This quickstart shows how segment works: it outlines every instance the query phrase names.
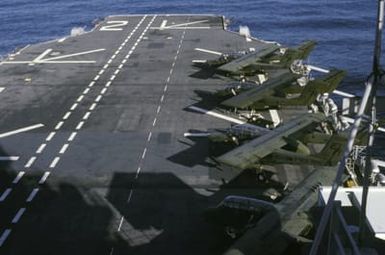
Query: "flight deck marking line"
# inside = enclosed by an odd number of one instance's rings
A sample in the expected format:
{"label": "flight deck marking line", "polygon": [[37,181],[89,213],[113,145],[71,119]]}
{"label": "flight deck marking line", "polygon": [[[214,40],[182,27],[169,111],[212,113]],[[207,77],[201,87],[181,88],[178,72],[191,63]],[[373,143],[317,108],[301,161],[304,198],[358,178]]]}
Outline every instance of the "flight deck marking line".
{"label": "flight deck marking line", "polygon": [[60,121],[55,127],[54,129],[57,130],[59,130],[62,126],[64,123],[64,121]]}
{"label": "flight deck marking line", "polygon": [[221,114],[211,111],[201,108],[193,106],[189,106],[188,108],[195,111],[208,115],[222,119],[238,124],[244,124],[247,123],[243,121],[238,119],[234,118]]}
{"label": "flight deck marking line", "polygon": [[20,157],[18,156],[0,156],[0,161],[15,161],[19,160]]}
{"label": "flight deck marking line", "polygon": [[67,141],[71,142],[72,141],[73,141],[77,134],[77,132],[72,132]]}
{"label": "flight deck marking line", "polygon": [[35,161],[37,157],[36,156],[32,156],[25,165],[24,168],[30,168]]}
{"label": "flight deck marking line", "polygon": [[128,204],[130,202],[133,194],[133,189],[131,189],[129,195],[127,202]]}
{"label": "flight deck marking line", "polygon": [[78,105],[78,103],[74,103],[71,107],[70,110],[72,111],[76,109]]}
{"label": "flight deck marking line", "polygon": [[65,120],[69,119],[68,118],[72,113],[69,111],[63,116],[63,118],[61,119]]}
{"label": "flight deck marking line", "polygon": [[84,121],[80,121],[76,127],[76,130],[80,130],[84,124]]}
{"label": "flight deck marking line", "polygon": [[49,167],[51,168],[55,168],[60,159],[60,157],[55,157],[52,161]]}
{"label": "flight deck marking line", "polygon": [[43,124],[38,124],[34,125],[18,129],[4,133],[0,134],[0,138],[2,138],[13,135],[20,133],[29,131],[35,129],[40,128],[44,126]]}
{"label": "flight deck marking line", "polygon": [[34,188],[26,200],[26,202],[31,202],[35,197],[39,190],[39,188]]}
{"label": "flight deck marking line", "polygon": [[104,67],[103,69],[101,69],[98,73],[98,75],[102,75],[105,71]]}
{"label": "flight deck marking line", "polygon": [[118,230],[116,231],[120,232],[123,222],[124,218],[124,216],[122,216],[120,220],[119,227],[118,225]]}
{"label": "flight deck marking line", "polygon": [[203,52],[212,54],[221,56],[222,54],[223,56],[223,53],[216,51],[214,51],[206,49],[199,48],[195,48],[194,50]]}
{"label": "flight deck marking line", "polygon": [[46,143],[42,143],[44,144],[41,144],[37,150],[36,149],[35,153],[38,154],[42,153],[45,148],[47,144]]}
{"label": "flight deck marking line", "polygon": [[0,94],[5,88],[4,87],[0,87]]}
{"label": "flight deck marking line", "polygon": [[20,171],[13,181],[12,182],[13,184],[17,184],[24,175],[26,173],[24,171]]}
{"label": "flight deck marking line", "polygon": [[0,238],[0,247],[2,246],[10,234],[11,233],[11,229],[8,229],[4,230],[4,231]]}
{"label": "flight deck marking line", "polygon": [[88,93],[90,89],[91,88],[86,88],[83,92],[84,96],[85,94],[89,94]]}
{"label": "flight deck marking line", "polygon": [[54,136],[55,136],[56,132],[52,132],[47,136],[46,141],[51,141]]}
{"label": "flight deck marking line", "polygon": [[66,151],[69,145],[68,143],[67,143],[63,145],[59,152],[59,154],[64,154]]}
{"label": "flight deck marking line", "polygon": [[[167,20],[164,20],[160,27],[152,27],[152,29],[185,29],[192,28],[197,29],[204,28],[206,29],[211,27],[187,27],[187,26],[195,24],[203,23],[209,21],[207,20],[203,20],[191,22],[184,23],[167,26],[166,27]],[[164,24],[163,22],[165,21],[166,21]]]}
{"label": "flight deck marking line", "polygon": [[20,208],[12,220],[12,224],[16,224],[20,219],[21,217],[24,213],[26,209],[27,208]]}
{"label": "flight deck marking line", "polygon": [[81,102],[83,100],[84,96],[85,95],[80,95],[76,101],[79,102]]}
{"label": "flight deck marking line", "polygon": [[90,113],[89,111],[85,113],[82,119],[85,120],[87,120],[89,117],[91,113],[91,111]]}
{"label": "flight deck marking line", "polygon": [[13,190],[11,188],[7,188],[2,194],[0,198],[0,202],[4,201],[11,192]]}
{"label": "flight deck marking line", "polygon": [[44,174],[39,181],[39,184],[44,184],[50,174],[50,172],[45,172]]}

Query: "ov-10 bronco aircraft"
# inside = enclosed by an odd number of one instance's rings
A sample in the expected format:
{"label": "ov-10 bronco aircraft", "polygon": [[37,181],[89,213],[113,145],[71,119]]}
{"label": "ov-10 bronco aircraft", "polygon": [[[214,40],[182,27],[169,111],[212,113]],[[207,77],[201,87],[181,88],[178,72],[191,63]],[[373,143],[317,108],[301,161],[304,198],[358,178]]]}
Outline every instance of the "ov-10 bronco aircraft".
{"label": "ov-10 bronco aircraft", "polygon": [[282,106],[299,105],[309,105],[315,102],[316,98],[321,94],[333,92],[338,86],[346,74],[346,72],[341,70],[331,70],[328,74],[321,78],[309,80],[307,76],[302,76],[288,71],[274,78],[269,80],[262,85],[244,91],[239,94],[227,99],[221,103],[223,106],[240,109],[251,109],[258,110],[278,108]]}
{"label": "ov-10 bronco aircraft", "polygon": [[267,70],[281,68],[288,68],[297,60],[301,60],[307,58],[307,57],[313,49],[316,44],[314,41],[307,41],[295,48],[288,48],[286,49],[281,47],[276,44],[272,44],[258,51],[246,52],[243,54],[221,54],[219,58],[220,59],[195,62],[195,65],[205,68],[206,67],[215,67],[218,71],[226,73],[230,75],[241,75],[246,76],[253,75],[257,73],[263,73]]}
{"label": "ov-10 bronco aircraft", "polygon": [[[281,126],[273,130],[265,129],[248,124],[237,126],[220,135],[220,131],[216,133],[207,134],[211,141],[235,142],[239,146],[220,156],[215,159],[217,162],[242,170],[253,168],[266,164],[268,165],[283,164],[310,165],[324,165],[331,166],[337,164],[342,152],[347,139],[346,134],[342,133],[327,134],[316,130],[321,123],[329,122],[324,113],[309,113],[292,120]],[[312,153],[307,144],[325,144],[319,153]],[[205,136],[201,133],[195,135],[191,133],[184,136]]]}

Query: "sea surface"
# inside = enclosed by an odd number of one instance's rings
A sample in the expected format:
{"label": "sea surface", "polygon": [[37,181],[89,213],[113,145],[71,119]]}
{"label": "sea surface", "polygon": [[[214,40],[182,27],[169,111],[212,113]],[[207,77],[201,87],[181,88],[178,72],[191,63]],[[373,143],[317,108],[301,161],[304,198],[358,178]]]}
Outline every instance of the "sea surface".
{"label": "sea surface", "polygon": [[377,1],[373,0],[368,1],[346,0],[331,1],[321,0],[271,0],[257,1],[245,0],[241,1],[219,0],[190,0],[184,1],[166,0],[44,0],[0,0],[0,55],[5,56],[17,48],[30,44],[49,40],[68,35],[73,27],[82,27],[89,31],[94,26],[95,22],[108,15],[121,14],[160,14],[164,13],[181,14],[214,14],[223,15],[231,21],[230,30],[238,31],[240,25],[249,26],[252,36],[266,40],[272,40],[288,46],[294,46],[305,40],[311,39],[318,41],[318,45],[308,60],[311,64],[327,68],[335,67],[344,69],[348,71],[348,76],[344,81],[343,87],[351,91],[362,91],[363,83],[371,70],[377,10]]}

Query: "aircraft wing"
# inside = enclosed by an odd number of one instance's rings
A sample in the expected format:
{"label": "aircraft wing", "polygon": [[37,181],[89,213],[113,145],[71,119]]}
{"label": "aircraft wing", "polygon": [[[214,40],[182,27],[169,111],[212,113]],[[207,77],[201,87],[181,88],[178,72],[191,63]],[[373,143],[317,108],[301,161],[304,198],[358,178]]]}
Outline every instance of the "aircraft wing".
{"label": "aircraft wing", "polygon": [[293,73],[286,72],[274,78],[269,80],[262,85],[251,89],[244,92],[236,96],[230,98],[222,102],[221,104],[226,106],[243,109],[250,106],[254,103],[259,101],[273,94],[275,89],[285,84],[291,85],[289,84],[297,77]]}
{"label": "aircraft wing", "polygon": [[278,45],[272,44],[267,47],[262,49],[263,50],[253,52],[245,55],[243,56],[218,67],[219,70],[232,73],[240,70],[243,68],[256,62],[262,58],[274,52],[280,48]]}
{"label": "aircraft wing", "polygon": [[297,119],[295,119],[268,133],[252,140],[228,152],[217,158],[218,162],[243,170],[251,167],[261,159],[272,153],[276,150],[279,149],[287,144],[286,137],[307,127],[315,123],[318,123],[325,119],[323,114],[318,113],[316,114],[307,114]]}

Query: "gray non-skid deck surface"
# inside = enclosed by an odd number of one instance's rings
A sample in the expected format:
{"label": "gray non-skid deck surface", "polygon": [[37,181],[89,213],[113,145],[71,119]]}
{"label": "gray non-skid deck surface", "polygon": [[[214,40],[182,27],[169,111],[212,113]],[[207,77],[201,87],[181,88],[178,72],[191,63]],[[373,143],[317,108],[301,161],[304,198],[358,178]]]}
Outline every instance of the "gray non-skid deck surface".
{"label": "gray non-skid deck surface", "polygon": [[[0,203],[0,250],[3,254],[216,254],[226,249],[222,241],[203,220],[202,213],[207,206],[214,205],[227,194],[258,194],[261,189],[246,183],[255,183],[246,176],[241,183],[247,185],[222,186],[221,172],[205,162],[208,151],[207,141],[193,142],[183,138],[183,133],[190,129],[204,130],[214,127],[228,127],[230,123],[184,109],[188,106],[196,103],[194,89],[213,90],[226,82],[225,77],[200,75],[198,68],[192,66],[192,60],[213,58],[217,56],[193,50],[199,48],[225,52],[263,47],[263,43],[258,41],[247,42],[243,37],[223,30],[221,16],[149,16],[109,16],[91,32],[78,36],[31,46],[11,56],[0,65],[0,87],[5,88],[0,94],[0,134],[42,123],[43,127],[0,138],[1,156],[19,156],[18,161],[1,161],[0,195],[4,198]],[[302,178],[309,170],[289,168],[279,174],[295,182]]]}

